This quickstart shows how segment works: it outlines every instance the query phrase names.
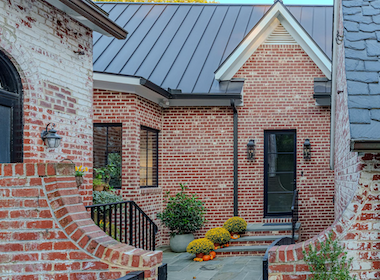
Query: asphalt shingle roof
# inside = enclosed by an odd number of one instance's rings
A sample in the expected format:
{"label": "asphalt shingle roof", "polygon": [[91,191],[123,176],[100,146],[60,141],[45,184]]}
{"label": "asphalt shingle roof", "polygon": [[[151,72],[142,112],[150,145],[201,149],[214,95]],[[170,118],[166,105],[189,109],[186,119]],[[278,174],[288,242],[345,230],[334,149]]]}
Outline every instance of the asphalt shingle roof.
{"label": "asphalt shingle roof", "polygon": [[[128,30],[129,34],[126,40],[117,40],[98,34],[94,34],[94,71],[143,77],[164,88],[179,89],[184,93],[223,93],[223,89],[214,77],[214,73],[222,63],[238,45],[269,9],[271,5],[236,5],[214,4],[178,4],[126,3],[104,3],[99,6],[109,13],[109,17],[121,26]],[[325,53],[331,59],[333,6],[286,6]]]}
{"label": "asphalt shingle roof", "polygon": [[347,87],[348,93],[348,102],[351,138],[354,140],[380,140],[380,89],[379,82],[380,62],[379,58],[380,54],[380,1],[376,0],[343,0],[344,43],[345,47]]}

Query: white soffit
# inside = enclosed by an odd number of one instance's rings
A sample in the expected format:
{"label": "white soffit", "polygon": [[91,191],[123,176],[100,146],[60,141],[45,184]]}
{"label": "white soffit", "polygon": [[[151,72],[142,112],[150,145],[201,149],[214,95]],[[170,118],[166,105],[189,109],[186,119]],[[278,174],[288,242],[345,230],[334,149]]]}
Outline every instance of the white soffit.
{"label": "white soffit", "polygon": [[252,30],[240,44],[222,64],[215,73],[215,78],[220,81],[231,80],[237,72],[257,49],[261,45],[266,42],[268,38],[276,29],[281,24],[290,35],[302,48],[317,65],[328,79],[331,79],[331,62],[324,52],[319,47],[298,22],[280,2],[277,2],[267,13],[261,20]]}
{"label": "white soffit", "polygon": [[163,97],[159,94],[154,91],[149,89],[142,85],[140,83],[141,78],[137,77],[133,77],[117,75],[112,74],[98,73],[95,72],[93,75],[93,88],[96,89],[108,90],[113,91],[127,93],[131,93],[136,94],[158,104],[162,101]]}

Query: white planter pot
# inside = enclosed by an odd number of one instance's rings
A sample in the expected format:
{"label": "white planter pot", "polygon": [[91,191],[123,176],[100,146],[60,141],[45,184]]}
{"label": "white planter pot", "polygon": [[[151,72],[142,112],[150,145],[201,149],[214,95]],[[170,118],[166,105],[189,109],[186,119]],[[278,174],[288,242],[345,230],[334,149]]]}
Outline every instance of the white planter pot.
{"label": "white planter pot", "polygon": [[180,235],[175,235],[175,237],[170,237],[170,247],[173,252],[186,252],[186,249],[189,243],[194,240],[194,235],[192,234],[184,234]]}

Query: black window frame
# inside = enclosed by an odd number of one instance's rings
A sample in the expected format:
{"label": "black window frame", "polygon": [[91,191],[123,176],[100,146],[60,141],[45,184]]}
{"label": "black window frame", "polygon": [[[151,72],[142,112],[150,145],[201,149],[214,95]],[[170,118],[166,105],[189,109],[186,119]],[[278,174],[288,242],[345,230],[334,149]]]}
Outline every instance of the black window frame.
{"label": "black window frame", "polygon": [[3,163],[18,163],[23,162],[23,153],[24,139],[23,135],[24,127],[23,104],[23,87],[21,78],[15,66],[5,53],[0,51],[0,80],[3,88],[0,88],[0,105],[10,108],[11,112],[10,142],[10,162],[0,162]]}
{"label": "black window frame", "polygon": [[[109,152],[108,149],[109,145],[108,144],[108,128],[111,127],[120,127],[121,129],[121,133],[120,152],[121,161],[120,180],[120,186],[114,186],[115,189],[121,189],[122,187],[122,166],[123,158],[122,153],[123,149],[122,140],[122,132],[123,124],[121,123],[93,123],[93,127],[107,127],[106,140],[106,152],[105,150],[106,167],[109,163],[108,162],[108,155],[115,152]],[[95,153],[95,145],[93,145],[93,153]],[[93,157],[93,161],[95,159],[94,155]]]}
{"label": "black window frame", "polygon": [[[140,143],[139,145],[140,151],[139,155],[140,159],[139,174],[139,182],[140,188],[158,188],[159,183],[158,182],[159,173],[158,175],[159,167],[158,169],[159,157],[159,132],[161,131],[145,126],[141,125],[140,128]],[[141,183],[141,174],[140,176],[141,168],[141,131],[144,130],[148,132],[148,136],[149,136],[149,132],[151,133],[155,133],[156,147],[156,166],[155,170],[156,174],[155,174],[157,185],[146,185],[142,186]],[[146,147],[147,147],[146,151],[148,154],[148,143],[149,137],[147,137],[147,143]],[[146,172],[146,180],[148,183],[148,172]],[[146,156],[146,160],[148,157],[149,156]]]}
{"label": "black window frame", "polygon": [[294,129],[284,129],[280,130],[264,130],[264,218],[279,217],[287,217],[291,216],[292,212],[274,212],[268,213],[268,187],[269,189],[268,182],[268,165],[269,167],[268,157],[269,153],[268,152],[269,149],[268,144],[268,134],[292,134],[294,137],[294,165],[293,169],[294,177],[294,186],[293,191],[297,189],[297,131]]}

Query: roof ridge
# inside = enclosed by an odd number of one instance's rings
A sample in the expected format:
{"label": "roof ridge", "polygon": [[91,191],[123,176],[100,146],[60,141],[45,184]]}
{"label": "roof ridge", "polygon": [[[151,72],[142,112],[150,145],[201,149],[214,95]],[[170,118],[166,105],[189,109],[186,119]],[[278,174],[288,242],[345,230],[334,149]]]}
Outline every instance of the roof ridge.
{"label": "roof ridge", "polygon": [[[134,5],[188,5],[209,6],[273,6],[270,4],[246,4],[242,3],[238,4],[230,3],[178,3],[158,2],[160,3],[152,2],[102,2],[98,1],[100,2],[96,2],[96,4],[114,4],[119,5],[117,4]],[[333,5],[325,5],[327,4],[322,5],[314,4],[284,4],[284,6],[289,7],[333,7]]]}

